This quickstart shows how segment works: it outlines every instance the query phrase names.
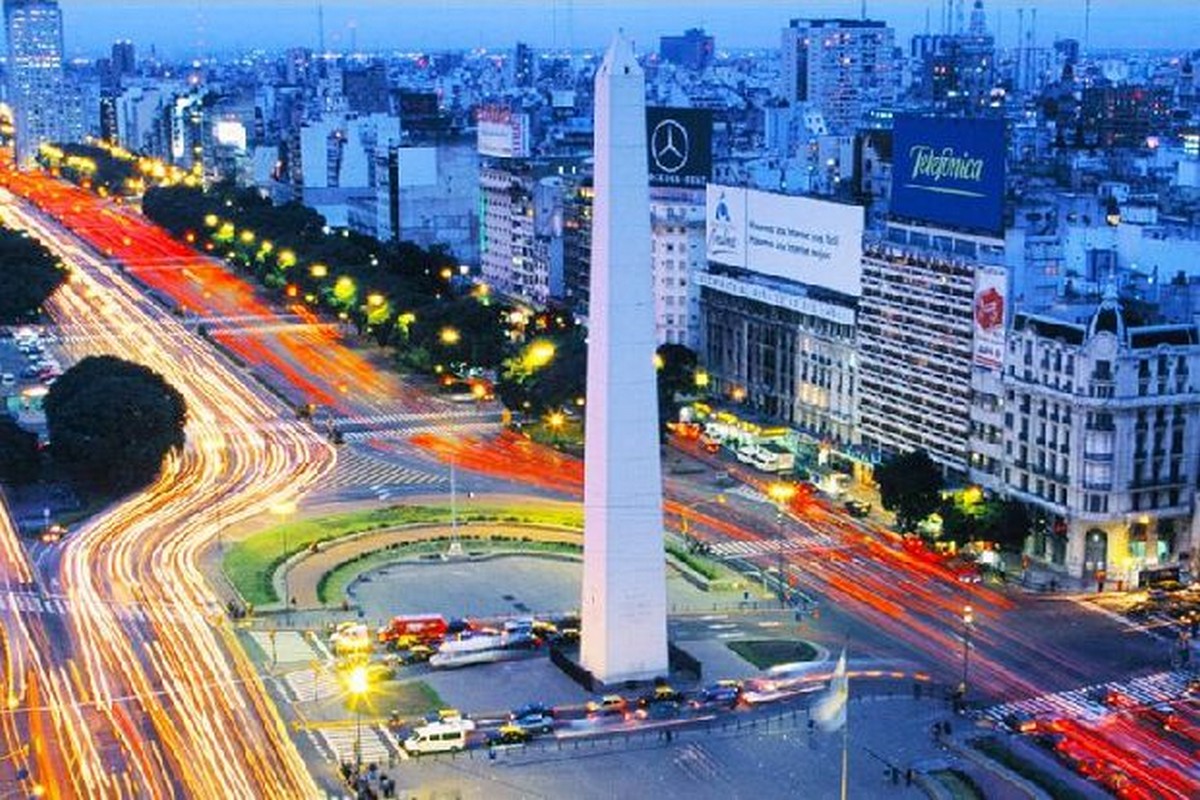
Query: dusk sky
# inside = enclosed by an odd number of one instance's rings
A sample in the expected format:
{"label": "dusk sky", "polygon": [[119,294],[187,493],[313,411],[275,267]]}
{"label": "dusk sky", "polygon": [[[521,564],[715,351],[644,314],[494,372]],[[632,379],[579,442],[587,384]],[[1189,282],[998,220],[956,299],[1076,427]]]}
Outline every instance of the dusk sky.
{"label": "dusk sky", "polygon": [[[752,0],[743,3],[736,0],[513,0],[324,0],[326,43],[331,50],[348,50],[353,39],[360,50],[427,49],[473,47],[509,48],[519,39],[540,47],[562,46],[593,47],[605,44],[617,27],[623,27],[641,50],[654,49],[659,35],[701,25],[717,37],[718,47],[778,47],[780,30],[790,17],[859,16],[860,0]],[[96,56],[118,38],[132,38],[144,54],[153,43],[164,57],[183,57],[260,48],[269,49],[317,44],[317,0],[62,0],[68,56]],[[1200,48],[1200,0],[1153,0],[1137,4],[1123,0],[1092,0],[1091,43],[1095,47],[1155,47]],[[1083,38],[1085,0],[985,0],[990,27],[1005,47],[1016,43],[1018,8],[1038,8],[1038,41],[1045,46],[1058,37]],[[898,44],[924,28],[928,8],[934,32],[938,31],[941,0],[867,0],[868,15],[888,21],[898,30]]]}

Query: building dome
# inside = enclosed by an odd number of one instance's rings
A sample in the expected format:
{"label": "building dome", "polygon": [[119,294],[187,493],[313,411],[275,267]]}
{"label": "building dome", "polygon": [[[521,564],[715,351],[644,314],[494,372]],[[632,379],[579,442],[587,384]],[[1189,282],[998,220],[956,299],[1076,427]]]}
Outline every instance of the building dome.
{"label": "building dome", "polygon": [[1127,327],[1123,309],[1120,303],[1115,286],[1110,284],[1105,290],[1105,294],[1092,319],[1089,326],[1089,338],[1103,332],[1110,333],[1123,342],[1127,341]]}

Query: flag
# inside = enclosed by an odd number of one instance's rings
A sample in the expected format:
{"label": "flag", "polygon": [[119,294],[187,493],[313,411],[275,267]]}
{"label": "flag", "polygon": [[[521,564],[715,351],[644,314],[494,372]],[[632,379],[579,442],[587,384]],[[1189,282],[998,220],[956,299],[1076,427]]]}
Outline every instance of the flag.
{"label": "flag", "polygon": [[831,732],[841,729],[846,723],[846,718],[848,695],[848,685],[846,655],[844,648],[837,662],[829,688],[817,701],[812,708],[812,717],[822,730]]}

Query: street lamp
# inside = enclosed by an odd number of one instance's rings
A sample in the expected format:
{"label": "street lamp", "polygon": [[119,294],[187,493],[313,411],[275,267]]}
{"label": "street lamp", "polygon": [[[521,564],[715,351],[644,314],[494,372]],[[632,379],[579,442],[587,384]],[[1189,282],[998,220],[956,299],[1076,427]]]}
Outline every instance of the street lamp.
{"label": "street lamp", "polygon": [[960,686],[960,698],[964,705],[967,697],[970,639],[973,623],[973,608],[969,605],[965,605],[962,612],[963,634],[963,649],[962,680]]}
{"label": "street lamp", "polygon": [[565,422],[565,416],[561,411],[557,411],[549,415],[547,421],[552,433],[552,444],[556,447],[559,443],[561,430]]}
{"label": "street lamp", "polygon": [[365,666],[359,664],[349,674],[347,682],[347,688],[354,701],[356,712],[356,728],[354,744],[354,752],[356,768],[361,771],[362,763],[362,742],[361,733],[362,707],[369,690],[369,676]]}
{"label": "street lamp", "polygon": [[782,608],[786,606],[786,583],[784,571],[784,528],[785,512],[787,505],[794,497],[796,493],[796,486],[790,483],[777,482],[768,486],[768,494],[776,503],[777,517],[777,566],[779,578],[779,597]]}
{"label": "street lamp", "polygon": [[448,346],[452,346],[458,344],[461,339],[461,335],[459,331],[452,327],[444,327],[439,334],[439,339],[442,344]]}
{"label": "street lamp", "polygon": [[282,543],[281,566],[284,595],[283,600],[285,608],[285,618],[290,623],[291,598],[289,584],[289,575],[286,562],[288,557],[287,517],[296,511],[296,504],[293,500],[276,503],[270,509],[271,514],[280,517],[282,521],[280,526]]}

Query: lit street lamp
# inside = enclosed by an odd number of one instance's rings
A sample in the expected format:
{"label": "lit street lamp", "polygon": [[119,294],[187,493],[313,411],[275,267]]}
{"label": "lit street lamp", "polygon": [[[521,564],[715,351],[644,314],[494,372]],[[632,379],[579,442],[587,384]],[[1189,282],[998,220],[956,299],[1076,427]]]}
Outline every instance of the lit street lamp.
{"label": "lit street lamp", "polygon": [[795,496],[796,487],[789,483],[778,482],[770,485],[768,489],[768,495],[776,502],[777,518],[777,563],[779,587],[779,596],[781,607],[786,607],[786,582],[784,570],[784,529],[785,511],[788,503]]}
{"label": "lit street lamp", "polygon": [[965,706],[968,687],[968,679],[970,640],[973,623],[973,608],[969,605],[965,605],[962,612],[963,634],[963,653],[962,676],[960,687],[960,696],[963,703]]}
{"label": "lit street lamp", "polygon": [[565,421],[565,415],[560,411],[556,411],[548,416],[547,423],[551,431],[551,435],[552,445],[557,447],[560,441],[560,433]]}
{"label": "lit street lamp", "polygon": [[369,676],[365,666],[359,664],[349,674],[347,682],[348,691],[355,704],[356,716],[356,726],[354,744],[355,767],[361,772],[362,762],[362,742],[361,733],[362,707],[369,690]]}

